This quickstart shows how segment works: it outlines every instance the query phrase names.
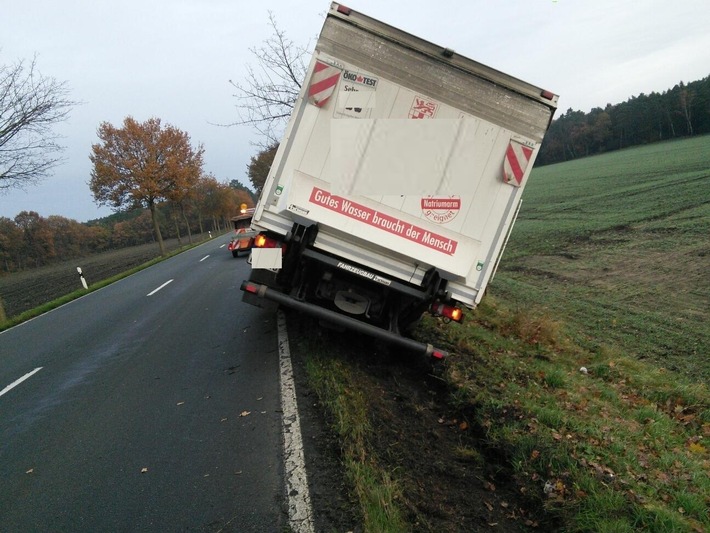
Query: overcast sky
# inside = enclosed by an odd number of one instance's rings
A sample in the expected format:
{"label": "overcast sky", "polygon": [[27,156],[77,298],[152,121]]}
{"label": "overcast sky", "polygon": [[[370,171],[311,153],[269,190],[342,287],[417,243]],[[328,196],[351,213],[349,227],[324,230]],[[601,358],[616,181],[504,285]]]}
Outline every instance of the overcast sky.
{"label": "overcast sky", "polygon": [[[245,170],[260,138],[247,126],[225,128],[213,125],[236,121],[236,101],[229,80],[240,80],[247,64],[257,64],[248,49],[259,45],[271,35],[267,11],[274,12],[279,26],[298,45],[314,44],[330,3],[325,0],[60,0],[4,0],[0,15],[0,65],[36,59],[39,72],[68,84],[71,99],[82,102],[56,130],[64,137],[65,161],[40,185],[0,196],[0,215],[12,218],[23,209],[37,211],[41,216],[60,215],[83,222],[111,214],[110,208],[97,206],[87,185],[91,170],[89,155],[99,124],[106,120],[119,127],[126,115],[142,121],[154,116],[189,133],[193,145],[204,143],[206,171],[225,183],[235,178],[249,185]],[[570,108],[584,111],[622,101],[640,93],[661,92],[681,81],[688,82],[710,76],[710,0],[409,0],[349,0],[346,5],[482,63],[559,94],[560,113]]]}

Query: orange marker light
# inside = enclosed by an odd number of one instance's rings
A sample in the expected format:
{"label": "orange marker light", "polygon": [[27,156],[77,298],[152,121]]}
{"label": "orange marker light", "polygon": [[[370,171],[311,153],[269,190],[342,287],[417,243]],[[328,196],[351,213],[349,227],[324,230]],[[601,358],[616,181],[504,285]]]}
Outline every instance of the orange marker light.
{"label": "orange marker light", "polygon": [[458,322],[462,322],[463,316],[463,310],[460,308],[451,305],[447,305],[439,302],[435,302],[431,307],[430,312],[435,315],[442,316],[451,320]]}
{"label": "orange marker light", "polygon": [[254,244],[254,246],[258,248],[262,248],[266,246],[267,239],[266,235],[262,234],[260,234],[255,237]]}

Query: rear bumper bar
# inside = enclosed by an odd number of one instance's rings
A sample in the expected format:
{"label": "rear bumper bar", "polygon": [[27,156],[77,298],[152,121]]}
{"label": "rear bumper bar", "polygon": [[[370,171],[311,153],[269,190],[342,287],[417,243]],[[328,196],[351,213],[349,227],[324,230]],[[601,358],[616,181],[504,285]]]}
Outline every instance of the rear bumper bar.
{"label": "rear bumper bar", "polygon": [[289,307],[339,326],[367,335],[387,343],[399,346],[412,352],[437,359],[444,359],[449,353],[434,347],[430,344],[422,343],[358,320],[318,306],[310,303],[298,300],[276,290],[270,288],[265,285],[245,280],[241,285],[240,289],[255,296],[269,300],[284,306]]}

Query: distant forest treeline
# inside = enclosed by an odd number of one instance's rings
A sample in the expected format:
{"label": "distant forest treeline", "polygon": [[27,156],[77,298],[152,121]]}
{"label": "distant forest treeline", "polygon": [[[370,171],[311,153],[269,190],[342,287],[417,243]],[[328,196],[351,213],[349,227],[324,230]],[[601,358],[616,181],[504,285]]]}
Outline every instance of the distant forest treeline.
{"label": "distant forest treeline", "polygon": [[617,105],[607,104],[605,108],[594,108],[588,113],[570,109],[554,120],[543,142],[536,164],[545,165],[633,146],[700,134],[710,133],[710,76],[700,80],[685,84],[681,82],[673,88],[662,93],[641,94]]}
{"label": "distant forest treeline", "polygon": [[[43,266],[108,250],[155,242],[152,220],[148,209],[136,209],[117,213],[107,217],[83,223],[57,215],[43,217],[33,211],[23,211],[12,219],[0,216],[0,275]],[[222,184],[213,179],[203,180],[199,194],[195,194],[192,201],[182,205],[176,205],[166,202],[159,205],[159,219],[163,238],[178,238],[188,242],[192,233],[227,230],[230,226],[230,218],[239,214],[241,204],[254,205],[252,192],[235,179],[228,185]]]}

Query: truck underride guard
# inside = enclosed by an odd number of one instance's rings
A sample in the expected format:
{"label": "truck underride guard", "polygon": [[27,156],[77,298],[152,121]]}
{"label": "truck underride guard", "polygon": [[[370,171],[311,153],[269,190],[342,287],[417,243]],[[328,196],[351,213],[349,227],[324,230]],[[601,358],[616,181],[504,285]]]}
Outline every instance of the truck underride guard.
{"label": "truck underride guard", "polygon": [[384,330],[378,327],[307,302],[301,301],[261,284],[244,280],[241,285],[241,290],[260,298],[264,298],[284,306],[289,307],[350,330],[362,333],[385,342],[402,347],[415,353],[438,359],[444,359],[448,354],[447,352],[436,348],[430,344],[422,343],[389,331]]}

